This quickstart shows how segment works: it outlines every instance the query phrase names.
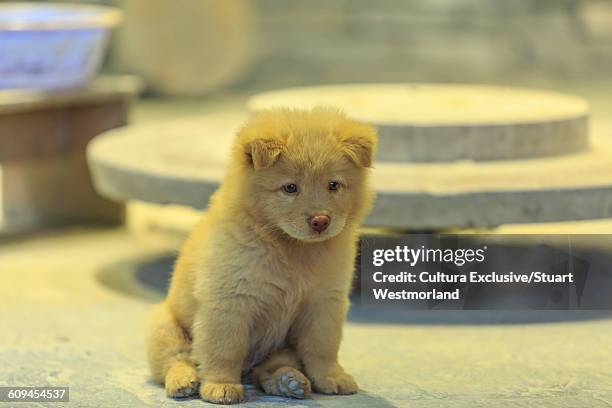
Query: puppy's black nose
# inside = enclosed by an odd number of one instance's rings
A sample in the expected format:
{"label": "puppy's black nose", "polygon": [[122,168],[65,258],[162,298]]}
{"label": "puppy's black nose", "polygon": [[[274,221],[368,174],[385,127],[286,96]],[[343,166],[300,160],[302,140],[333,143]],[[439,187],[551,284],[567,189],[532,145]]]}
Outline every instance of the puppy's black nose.
{"label": "puppy's black nose", "polygon": [[331,220],[329,216],[325,215],[316,215],[312,217],[311,217],[309,221],[309,223],[312,229],[317,232],[320,233],[327,229],[329,225]]}

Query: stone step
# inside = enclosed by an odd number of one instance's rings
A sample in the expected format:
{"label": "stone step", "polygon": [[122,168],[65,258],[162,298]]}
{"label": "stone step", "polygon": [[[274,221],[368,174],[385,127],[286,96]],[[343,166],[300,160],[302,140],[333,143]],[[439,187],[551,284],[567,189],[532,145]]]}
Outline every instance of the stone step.
{"label": "stone step", "polygon": [[588,105],[584,99],[550,92],[501,87],[464,85],[383,84],[363,84],[297,88],[266,92],[253,96],[247,105],[251,111],[277,107],[311,108],[315,106],[336,106],[345,110],[350,116],[377,126],[379,131],[379,143],[377,160],[385,162],[444,162],[458,160],[487,161],[546,157],[579,152],[588,149],[588,131],[587,127]]}

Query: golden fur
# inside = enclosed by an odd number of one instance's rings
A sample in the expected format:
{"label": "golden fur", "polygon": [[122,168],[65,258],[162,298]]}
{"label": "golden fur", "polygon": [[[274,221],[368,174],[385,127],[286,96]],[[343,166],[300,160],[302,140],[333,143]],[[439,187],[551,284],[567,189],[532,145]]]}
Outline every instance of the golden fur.
{"label": "golden fur", "polygon": [[[261,112],[251,117],[236,136],[229,168],[220,188],[213,197],[206,215],[186,241],[177,261],[166,301],[156,306],[150,319],[147,337],[148,358],[154,379],[164,385],[169,397],[180,397],[198,393],[206,402],[235,403],[243,399],[242,374],[252,371],[258,385],[267,393],[299,398],[309,397],[311,390],[328,394],[351,394],[358,390],[357,384],[338,362],[338,353],[353,275],[358,226],[371,205],[372,197],[367,181],[376,143],[375,129],[351,120],[338,110],[317,108],[310,111],[280,109]],[[331,218],[328,228],[319,233],[309,223],[312,216],[321,214]],[[297,193],[287,193],[289,183],[300,189]],[[331,187],[330,181],[337,182],[337,189]]]}

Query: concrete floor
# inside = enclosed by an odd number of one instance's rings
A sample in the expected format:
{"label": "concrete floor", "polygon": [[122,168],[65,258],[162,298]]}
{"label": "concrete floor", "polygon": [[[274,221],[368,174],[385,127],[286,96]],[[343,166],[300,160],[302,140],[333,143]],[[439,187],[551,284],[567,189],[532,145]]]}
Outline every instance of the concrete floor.
{"label": "concrete floor", "polygon": [[[530,316],[485,312],[403,312],[401,316],[375,311],[361,311],[356,307],[346,327],[341,360],[363,388],[358,395],[333,397],[315,396],[313,400],[297,401],[263,396],[253,389],[249,389],[247,406],[395,407],[482,407],[501,406],[608,407],[612,405],[612,321],[601,315],[584,313],[571,315],[574,321],[564,321],[565,316],[552,312],[534,319],[547,323],[518,323],[533,320]],[[114,290],[113,286],[124,287],[137,286],[128,275],[123,283],[112,277],[132,260],[154,258],[160,254],[136,240],[123,229],[72,231],[20,240],[3,241],[0,247],[0,271],[4,284],[0,286],[0,386],[17,385],[70,386],[70,403],[47,406],[102,407],[204,406],[200,400],[178,401],[167,400],[162,388],[150,382],[143,349],[143,319],[150,305],[160,294],[149,291]],[[18,406],[46,406],[23,403]]]}

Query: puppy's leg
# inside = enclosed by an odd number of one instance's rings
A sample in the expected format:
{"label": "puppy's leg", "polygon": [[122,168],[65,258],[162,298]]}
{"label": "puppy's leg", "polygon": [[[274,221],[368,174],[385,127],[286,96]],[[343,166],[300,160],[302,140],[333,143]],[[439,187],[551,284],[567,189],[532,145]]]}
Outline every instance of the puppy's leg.
{"label": "puppy's leg", "polygon": [[193,363],[190,358],[191,346],[191,341],[172,315],[165,302],[155,306],[148,321],[147,342],[147,354],[149,363],[154,379],[159,383],[164,384],[168,397],[176,398],[187,397],[197,393],[199,380]]}
{"label": "puppy's leg", "polygon": [[312,381],[313,389],[318,392],[326,394],[355,394],[359,388],[352,376],[346,373],[338,361],[338,353],[342,335],[342,329],[348,307],[348,299],[339,293],[326,295],[324,294],[308,301],[297,320],[293,330],[292,336],[297,343],[298,355],[303,363],[308,378]]}
{"label": "puppy's leg", "polygon": [[254,368],[253,373],[257,384],[268,394],[301,399],[310,397],[311,392],[311,387],[310,382],[301,371],[301,365],[298,357],[294,350],[287,349],[283,349],[272,354],[265,362]]}
{"label": "puppy's leg", "polygon": [[193,357],[199,363],[200,377],[203,381],[200,387],[200,395],[203,400],[214,403],[231,404],[240,402],[244,395],[243,387],[241,383],[242,366],[248,352],[249,342],[249,306],[239,300],[235,302],[227,298],[220,302],[197,311],[193,326]]}

